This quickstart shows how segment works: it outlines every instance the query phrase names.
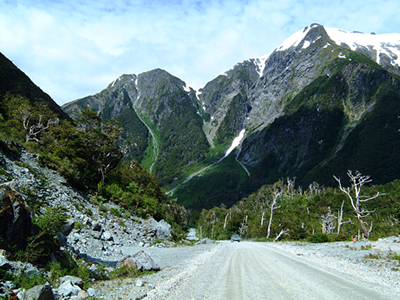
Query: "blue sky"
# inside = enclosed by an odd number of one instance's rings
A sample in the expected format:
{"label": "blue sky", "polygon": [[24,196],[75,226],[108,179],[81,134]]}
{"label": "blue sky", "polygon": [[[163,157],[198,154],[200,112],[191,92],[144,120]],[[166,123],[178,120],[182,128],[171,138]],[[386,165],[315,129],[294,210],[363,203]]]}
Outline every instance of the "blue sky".
{"label": "blue sky", "polygon": [[165,0],[154,1],[148,0],[98,0],[94,1],[58,0],[49,1],[37,0],[0,0],[0,51],[25,73],[60,105],[76,99],[97,93],[122,74],[143,72],[156,68],[161,68],[180,78],[193,88],[197,89],[243,60],[269,54],[287,38],[299,30],[315,22],[328,27],[335,27],[350,31],[374,32],[378,34],[400,32],[400,5],[397,1],[371,1],[367,0],[337,1],[256,0],[252,1],[228,0],[211,1]]}

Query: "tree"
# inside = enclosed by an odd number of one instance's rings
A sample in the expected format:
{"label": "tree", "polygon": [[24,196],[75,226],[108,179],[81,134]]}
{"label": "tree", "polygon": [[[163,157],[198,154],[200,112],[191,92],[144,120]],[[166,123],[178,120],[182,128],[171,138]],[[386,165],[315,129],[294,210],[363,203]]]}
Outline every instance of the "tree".
{"label": "tree", "polygon": [[274,210],[278,209],[282,206],[276,206],[277,202],[277,199],[281,196],[282,192],[276,189],[273,193],[273,199],[270,205],[270,218],[268,226],[267,234],[267,238],[269,238],[270,235],[272,222],[273,218],[273,214]]}
{"label": "tree", "polygon": [[337,235],[341,234],[340,233],[341,227],[342,225],[347,223],[351,223],[351,222],[350,218],[349,221],[343,222],[343,209],[345,201],[344,199],[342,202],[340,213],[338,210],[338,226]]}
{"label": "tree", "polygon": [[10,132],[13,138],[16,138],[22,142],[22,135],[26,135],[24,137],[25,142],[31,141],[40,142],[46,131],[49,131],[52,125],[58,125],[59,119],[55,113],[45,104],[39,103],[32,105],[28,99],[18,95],[13,95],[8,92],[3,100],[5,108],[5,118],[7,121],[5,125],[12,128],[9,132]]}
{"label": "tree", "polygon": [[368,216],[375,211],[369,211],[360,206],[366,202],[376,198],[381,195],[378,191],[374,196],[370,197],[361,195],[361,190],[362,186],[372,181],[369,175],[363,175],[358,171],[353,175],[352,171],[348,170],[347,174],[352,182],[352,188],[348,187],[346,188],[342,186],[341,179],[333,175],[333,176],[338,183],[340,190],[346,194],[349,199],[358,220],[359,221],[363,231],[364,238],[368,238],[370,232],[367,230],[365,221],[363,219]]}
{"label": "tree", "polygon": [[322,214],[321,217],[322,233],[325,234],[331,234],[336,227],[336,225],[334,221],[337,217],[336,216],[332,214],[330,207],[328,207],[327,212],[326,214]]}
{"label": "tree", "polygon": [[83,133],[81,140],[84,146],[83,152],[85,153],[86,159],[89,165],[96,169],[100,174],[102,184],[103,183],[107,174],[112,169],[116,167],[123,157],[124,152],[120,145],[122,138],[122,129],[120,129],[118,122],[112,119],[108,122],[104,122],[94,111],[88,109],[81,112],[81,118],[79,119],[77,128]]}

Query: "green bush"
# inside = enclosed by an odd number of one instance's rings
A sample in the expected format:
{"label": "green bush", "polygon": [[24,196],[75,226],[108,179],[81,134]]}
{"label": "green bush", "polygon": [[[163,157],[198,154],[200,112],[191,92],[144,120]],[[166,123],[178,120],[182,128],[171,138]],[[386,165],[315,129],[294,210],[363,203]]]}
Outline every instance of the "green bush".
{"label": "green bush", "polygon": [[328,235],[324,234],[315,234],[311,236],[308,240],[309,242],[314,243],[324,243],[329,242],[329,238]]}

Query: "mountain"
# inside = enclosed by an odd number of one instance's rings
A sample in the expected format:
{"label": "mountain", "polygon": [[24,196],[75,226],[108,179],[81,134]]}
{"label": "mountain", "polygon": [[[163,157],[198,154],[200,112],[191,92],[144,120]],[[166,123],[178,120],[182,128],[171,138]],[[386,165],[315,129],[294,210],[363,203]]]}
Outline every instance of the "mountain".
{"label": "mountain", "polygon": [[[196,91],[189,87],[181,80],[162,70],[154,70],[136,75],[123,75],[98,94],[66,104],[62,108],[74,118],[80,109],[91,107],[105,119],[114,118],[120,121],[131,144],[129,157],[136,159],[154,171],[166,189],[172,189],[179,202],[195,208],[210,207],[223,203],[231,205],[264,184],[288,177],[296,177],[296,183],[305,187],[314,181],[322,184],[333,185],[332,173],[343,177],[348,169],[357,169],[372,176],[375,183],[385,183],[398,177],[400,150],[398,135],[400,128],[400,34],[379,35],[345,31],[313,24],[297,32],[268,55],[240,62],[231,69],[207,83],[204,87]],[[239,151],[231,151],[232,142]],[[184,180],[191,174],[199,174],[188,179]]]}
{"label": "mountain", "polygon": [[8,92],[15,95],[20,95],[26,97],[32,104],[38,102],[44,103],[52,110],[62,119],[71,119],[54,101],[49,95],[44,92],[30,80],[28,76],[19,69],[7,58],[0,52],[0,97],[5,95]]}
{"label": "mountain", "polygon": [[198,113],[199,107],[193,90],[188,89],[183,81],[160,69],[150,71],[139,74],[123,75],[113,82],[105,89],[99,93],[70,103],[63,106],[64,110],[74,118],[78,116],[80,110],[89,107],[97,111],[102,118],[106,120],[113,118],[119,121],[125,130],[125,138],[130,142],[129,147],[128,158],[137,160],[156,173],[162,184],[169,184],[173,179],[181,174],[183,170],[189,166],[204,160],[209,150],[209,145],[202,129],[203,119]]}

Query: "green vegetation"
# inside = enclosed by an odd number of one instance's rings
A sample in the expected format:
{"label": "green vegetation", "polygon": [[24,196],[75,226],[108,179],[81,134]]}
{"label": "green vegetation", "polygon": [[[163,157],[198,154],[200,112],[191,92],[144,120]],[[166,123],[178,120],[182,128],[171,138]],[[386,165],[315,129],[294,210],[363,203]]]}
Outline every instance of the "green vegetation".
{"label": "green vegetation", "polygon": [[[272,219],[270,241],[274,240],[282,231],[286,233],[280,236],[280,240],[303,240],[315,243],[334,241],[350,240],[355,237],[362,237],[362,231],[353,209],[345,195],[336,188],[320,186],[316,183],[311,184],[308,189],[296,188],[280,181],[272,185],[265,185],[256,192],[243,199],[229,208],[223,205],[207,210],[203,209],[197,217],[197,228],[202,231],[202,236],[217,239],[226,239],[235,233],[240,233],[242,238],[255,239],[261,239],[266,237],[271,213],[271,205],[275,194],[280,193],[277,202]],[[370,239],[375,240],[381,237],[396,236],[400,233],[400,227],[397,221],[400,216],[400,179],[393,182],[376,186],[363,186],[362,196],[373,196],[379,191],[382,195],[370,201],[364,203],[363,209],[374,212],[363,220],[368,223],[368,229],[371,230]],[[329,223],[331,230],[324,229],[322,225],[322,219],[329,215],[333,215]],[[338,233],[338,218],[344,200],[342,223]],[[294,180],[289,178],[288,183]]]}
{"label": "green vegetation", "polygon": [[[241,199],[242,194],[239,193],[239,188],[247,177],[247,173],[243,169],[235,160],[235,154],[233,153],[219,163],[209,168],[199,175],[193,178],[187,183],[174,192],[174,197],[177,197],[180,204],[184,206],[198,211],[204,208],[208,209],[221,204],[221,199],[229,199],[229,202],[224,202],[225,205],[229,207]],[[185,199],[183,203],[181,199]]]}
{"label": "green vegetation", "polygon": [[[122,160],[125,148],[122,142],[122,132],[117,121],[111,119],[105,123],[95,112],[88,110],[83,110],[79,119],[73,122],[66,120],[60,121],[54,113],[43,104],[31,105],[29,101],[23,97],[8,93],[0,100],[0,145],[5,152],[18,154],[19,148],[24,147],[39,154],[40,162],[58,171],[65,176],[69,183],[82,190],[94,193],[103,213],[108,210],[103,204],[111,200],[125,207],[124,216],[135,215],[146,218],[152,216],[158,220],[164,219],[174,227],[176,239],[182,232],[181,226],[185,223],[185,209],[176,204],[176,200],[169,200],[161,188],[155,175],[150,173],[136,161],[127,162]],[[14,254],[21,260],[45,264],[49,259],[50,255],[57,250],[57,240],[53,236],[63,225],[66,217],[61,207],[56,209],[49,207],[44,215],[37,214],[35,220],[34,235],[29,239],[27,247]],[[34,214],[40,211],[40,207],[46,204],[43,200],[48,180],[33,169],[31,170],[41,182],[39,190],[32,191],[27,187],[22,187],[27,196],[27,204]],[[121,211],[111,208],[109,213],[122,217]],[[15,253],[14,249],[8,249],[6,244],[2,246]],[[91,216],[91,211],[87,209],[86,214]],[[83,208],[76,203],[78,210]]]}

